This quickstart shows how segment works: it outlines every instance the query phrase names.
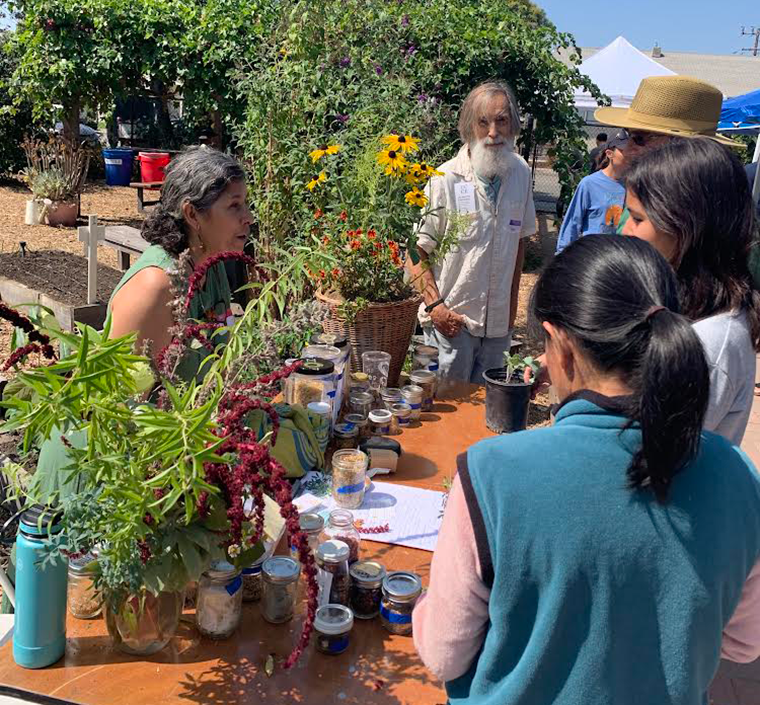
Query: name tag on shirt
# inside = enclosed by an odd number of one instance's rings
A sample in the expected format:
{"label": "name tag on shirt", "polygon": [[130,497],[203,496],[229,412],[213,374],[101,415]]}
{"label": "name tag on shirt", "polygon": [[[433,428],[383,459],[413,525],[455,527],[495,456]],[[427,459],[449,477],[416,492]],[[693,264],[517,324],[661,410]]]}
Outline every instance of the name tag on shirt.
{"label": "name tag on shirt", "polygon": [[472,213],[476,211],[474,184],[467,182],[463,182],[454,185],[457,211],[461,213]]}

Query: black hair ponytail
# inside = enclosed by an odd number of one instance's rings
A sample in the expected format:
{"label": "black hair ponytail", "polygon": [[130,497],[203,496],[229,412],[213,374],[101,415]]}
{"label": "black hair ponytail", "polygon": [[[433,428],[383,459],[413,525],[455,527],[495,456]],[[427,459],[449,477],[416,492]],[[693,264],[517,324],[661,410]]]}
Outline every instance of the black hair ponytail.
{"label": "black hair ponytail", "polygon": [[601,235],[590,235],[572,244],[554,259],[543,272],[534,290],[531,307],[536,320],[549,322],[569,333],[599,372],[619,375],[633,391],[627,412],[631,424],[639,423],[642,433],[642,446],[635,451],[627,472],[628,486],[634,489],[650,489],[659,501],[666,502],[672,478],[697,454],[709,393],[709,374],[701,343],[688,320],[679,314],[676,279],[671,267],[649,244],[636,238]]}

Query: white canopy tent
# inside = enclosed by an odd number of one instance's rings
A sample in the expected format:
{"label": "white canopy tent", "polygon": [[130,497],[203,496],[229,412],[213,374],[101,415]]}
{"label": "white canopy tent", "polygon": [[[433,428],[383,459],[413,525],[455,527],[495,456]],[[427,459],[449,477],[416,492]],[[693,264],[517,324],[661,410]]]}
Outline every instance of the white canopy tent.
{"label": "white canopy tent", "polygon": [[[657,76],[676,75],[672,70],[666,68],[638,50],[623,37],[620,36],[610,44],[596,53],[578,66],[579,71],[589,77],[612,101],[611,107],[626,107],[630,105],[641,80],[646,77]],[[599,106],[590,93],[578,91],[574,98],[575,106],[580,110],[594,109]]]}

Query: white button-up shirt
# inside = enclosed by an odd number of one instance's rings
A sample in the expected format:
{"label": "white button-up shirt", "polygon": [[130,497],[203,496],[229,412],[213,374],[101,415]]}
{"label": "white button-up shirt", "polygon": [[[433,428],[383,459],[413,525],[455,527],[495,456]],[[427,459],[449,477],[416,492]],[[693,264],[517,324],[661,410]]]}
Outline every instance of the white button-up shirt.
{"label": "white button-up shirt", "polygon": [[[537,230],[530,167],[516,154],[508,173],[502,179],[496,203],[490,201],[482,184],[473,171],[468,149],[465,144],[455,158],[437,168],[445,175],[431,178],[425,190],[429,200],[427,208],[432,210],[418,228],[418,246],[429,254],[433,253],[439,240],[446,231],[449,212],[457,211],[456,185],[466,181],[474,186],[475,210],[469,214],[471,223],[459,238],[458,243],[441,261],[433,263],[432,272],[442,298],[449,309],[463,316],[467,332],[476,337],[500,337],[508,334],[511,290],[520,239],[532,235]],[[419,311],[419,320],[424,327],[432,323],[422,304]]]}

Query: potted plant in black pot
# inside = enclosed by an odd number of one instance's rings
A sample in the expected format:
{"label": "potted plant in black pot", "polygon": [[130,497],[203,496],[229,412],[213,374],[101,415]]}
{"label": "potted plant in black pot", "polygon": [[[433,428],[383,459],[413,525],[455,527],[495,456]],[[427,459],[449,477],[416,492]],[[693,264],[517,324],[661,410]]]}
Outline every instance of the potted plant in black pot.
{"label": "potted plant in black pot", "polygon": [[531,356],[523,357],[508,350],[504,354],[505,366],[498,368],[491,368],[483,373],[486,385],[486,423],[489,430],[498,433],[509,433],[526,429],[532,382],[524,382],[524,370],[529,367],[533,375],[537,372],[539,365]]}

